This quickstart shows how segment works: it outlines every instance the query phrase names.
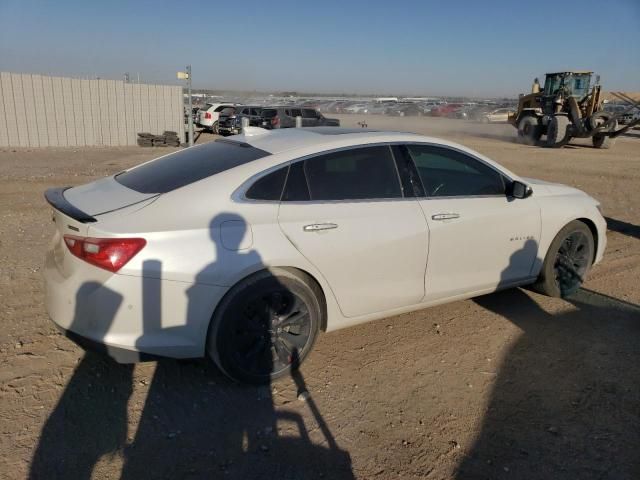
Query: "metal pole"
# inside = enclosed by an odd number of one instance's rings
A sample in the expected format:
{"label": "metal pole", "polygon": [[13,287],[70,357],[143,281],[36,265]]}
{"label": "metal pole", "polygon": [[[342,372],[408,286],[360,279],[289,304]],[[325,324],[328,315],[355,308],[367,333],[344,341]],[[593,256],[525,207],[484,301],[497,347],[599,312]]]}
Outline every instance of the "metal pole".
{"label": "metal pole", "polygon": [[247,117],[242,117],[241,120],[241,124],[242,132],[244,133],[247,127],[249,127],[249,118]]}
{"label": "metal pole", "polygon": [[185,68],[188,75],[187,81],[188,83],[188,133],[189,136],[188,141],[189,147],[193,146],[194,142],[194,134],[193,117],[192,110],[193,112],[192,101],[192,88],[191,69],[191,65],[189,65]]}
{"label": "metal pole", "polygon": [[302,126],[302,117],[300,116],[296,116],[295,119],[295,128],[301,128]]}

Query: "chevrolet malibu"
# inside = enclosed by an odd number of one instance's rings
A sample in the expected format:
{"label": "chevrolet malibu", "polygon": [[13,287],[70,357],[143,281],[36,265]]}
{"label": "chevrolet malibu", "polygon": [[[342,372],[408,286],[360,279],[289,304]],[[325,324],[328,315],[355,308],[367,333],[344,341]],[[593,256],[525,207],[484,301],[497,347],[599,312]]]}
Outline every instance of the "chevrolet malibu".
{"label": "chevrolet malibu", "polygon": [[176,152],[86,185],[48,190],[45,196],[52,208],[56,230],[45,260],[46,307],[53,322],[79,345],[99,349],[122,363],[160,357],[186,358],[209,357],[231,378],[241,382],[262,383],[295,369],[311,350],[319,331],[329,331],[426,307],[529,284],[542,293],[562,298],[578,290],[590,267],[604,256],[606,226],[597,201],[576,188],[520,177],[482,155],[460,145],[415,134],[344,129],[329,127],[269,131],[249,126],[244,134]]}

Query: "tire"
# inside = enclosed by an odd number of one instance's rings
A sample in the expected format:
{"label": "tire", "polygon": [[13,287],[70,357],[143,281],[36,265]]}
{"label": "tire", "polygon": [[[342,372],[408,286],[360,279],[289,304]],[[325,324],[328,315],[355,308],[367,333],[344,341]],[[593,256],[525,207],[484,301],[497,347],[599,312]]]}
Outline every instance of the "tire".
{"label": "tire", "polygon": [[218,121],[215,121],[210,128],[212,133],[215,134],[219,134],[218,127]]}
{"label": "tire", "polygon": [[531,115],[527,115],[520,119],[518,123],[518,138],[519,142],[528,145],[536,145],[542,136],[542,128],[537,117]]}
{"label": "tire", "polygon": [[236,382],[254,384],[266,384],[272,380],[286,375],[299,366],[311,350],[323,319],[322,294],[312,281],[303,275],[284,269],[272,269],[259,272],[241,281],[229,291],[217,308],[213,316],[207,339],[207,354],[226,375]]}
{"label": "tire", "polygon": [[[592,143],[594,148],[604,149],[608,149],[612,147],[615,143],[615,139],[607,136],[595,134],[592,138]],[[617,123],[616,121],[609,127],[609,131],[615,131],[617,128]]]}
{"label": "tire", "polygon": [[561,115],[554,115],[548,125],[545,146],[551,148],[560,148],[567,144],[570,140],[569,127],[571,123],[568,117]]}
{"label": "tire", "polygon": [[547,253],[539,276],[533,287],[537,292],[553,297],[566,297],[576,292],[581,287],[582,283],[592,264],[595,249],[593,235],[587,225],[580,221],[572,221],[560,230],[551,244]]}

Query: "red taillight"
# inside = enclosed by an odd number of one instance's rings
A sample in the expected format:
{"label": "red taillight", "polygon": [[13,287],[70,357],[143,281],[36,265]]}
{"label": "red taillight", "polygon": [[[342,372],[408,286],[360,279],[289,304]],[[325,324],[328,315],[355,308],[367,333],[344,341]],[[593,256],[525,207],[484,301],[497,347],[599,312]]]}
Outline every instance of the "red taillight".
{"label": "red taillight", "polygon": [[211,113],[209,112],[205,112],[205,119],[211,119],[212,117]]}
{"label": "red taillight", "polygon": [[276,116],[271,119],[271,124],[272,126],[276,126],[279,125],[280,121],[279,116]]}
{"label": "red taillight", "polygon": [[142,238],[88,238],[69,235],[65,235],[64,240],[70,252],[75,256],[91,264],[115,273],[119,270],[146,245],[146,240]]}

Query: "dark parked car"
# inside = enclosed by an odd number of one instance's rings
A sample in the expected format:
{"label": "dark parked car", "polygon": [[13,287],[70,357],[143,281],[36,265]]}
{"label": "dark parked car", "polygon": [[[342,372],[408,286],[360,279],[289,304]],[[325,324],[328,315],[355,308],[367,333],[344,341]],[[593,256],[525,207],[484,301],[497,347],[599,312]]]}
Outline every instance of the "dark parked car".
{"label": "dark parked car", "polygon": [[286,106],[274,107],[263,108],[262,115],[262,123],[261,127],[268,129],[283,128],[292,128],[296,126],[295,120],[297,116],[302,117],[302,127],[329,126],[340,126],[339,120],[324,117],[320,112],[315,109]]}
{"label": "dark parked car", "polygon": [[218,123],[218,132],[223,136],[236,134],[240,133],[242,126],[242,118],[249,118],[249,126],[262,126],[263,119],[261,115],[263,108],[262,106],[237,106],[233,108],[228,108],[220,112]]}

